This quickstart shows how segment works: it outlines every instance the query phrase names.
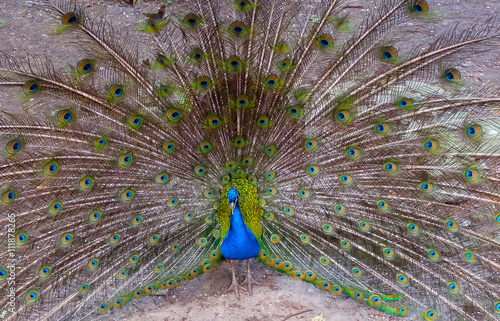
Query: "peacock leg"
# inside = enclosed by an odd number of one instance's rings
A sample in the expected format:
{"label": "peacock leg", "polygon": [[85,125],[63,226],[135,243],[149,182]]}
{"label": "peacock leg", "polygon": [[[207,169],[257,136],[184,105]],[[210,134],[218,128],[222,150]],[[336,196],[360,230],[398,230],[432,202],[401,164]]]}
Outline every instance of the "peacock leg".
{"label": "peacock leg", "polygon": [[248,291],[249,295],[252,295],[252,284],[255,285],[262,285],[262,284],[258,282],[252,277],[250,267],[250,259],[247,259],[246,261],[247,271],[247,275],[245,279],[240,285],[244,285],[247,284],[248,286]]}
{"label": "peacock leg", "polygon": [[229,260],[230,266],[231,264],[232,274],[232,282],[229,288],[225,291],[226,293],[232,290],[234,290],[235,293],[237,298],[239,299],[240,297],[239,292],[240,288],[242,290],[246,290],[246,289],[238,284],[235,273],[234,264],[233,260]]}

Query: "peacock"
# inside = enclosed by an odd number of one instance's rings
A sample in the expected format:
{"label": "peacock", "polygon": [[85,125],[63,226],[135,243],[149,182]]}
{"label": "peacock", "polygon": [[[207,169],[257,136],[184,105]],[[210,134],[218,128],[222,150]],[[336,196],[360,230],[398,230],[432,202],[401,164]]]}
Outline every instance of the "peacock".
{"label": "peacock", "polygon": [[[0,58],[0,90],[14,97],[11,103],[2,106],[0,116],[0,286],[0,317],[7,320],[109,320],[129,303],[160,293],[167,294],[200,275],[214,270],[224,260],[229,260],[233,276],[227,294],[244,300],[258,282],[252,278],[250,263],[253,259],[301,282],[310,283],[332,296],[340,295],[404,320],[496,320],[500,319],[500,96],[494,87],[475,84],[458,65],[498,46],[499,31],[493,18],[456,27],[421,46],[408,46],[413,35],[397,32],[405,25],[417,22],[432,25],[442,15],[429,0],[383,0],[358,25],[344,0],[301,1],[255,0],[176,0],[153,4],[146,13],[137,0],[122,1],[131,13],[141,11],[141,18],[133,29],[114,28],[117,17],[90,14],[84,4],[68,0],[35,0],[28,4],[48,19],[50,39],[63,48],[64,60],[32,52],[24,55],[2,51]],[[245,282],[239,284],[233,263],[246,260]]]}

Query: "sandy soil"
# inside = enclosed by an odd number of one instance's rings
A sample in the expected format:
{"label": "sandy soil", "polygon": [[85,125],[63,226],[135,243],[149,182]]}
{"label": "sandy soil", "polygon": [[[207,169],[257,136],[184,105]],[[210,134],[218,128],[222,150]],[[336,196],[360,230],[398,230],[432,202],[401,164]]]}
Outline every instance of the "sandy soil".
{"label": "sandy soil", "polygon": [[[309,284],[295,281],[258,263],[252,263],[255,278],[264,284],[256,288],[252,297],[242,293],[241,299],[237,300],[233,293],[224,294],[224,290],[230,285],[230,273],[229,264],[223,263],[210,274],[205,274],[177,289],[162,292],[157,296],[131,302],[122,309],[106,317],[112,320],[128,320],[132,321],[147,320],[167,321],[182,320],[246,320],[250,321],[273,320],[312,320],[316,321],[329,320],[396,320],[397,318],[355,302],[345,296],[334,296],[321,291]],[[33,54],[50,56],[59,67],[69,63],[74,64],[80,57],[71,54],[77,49],[63,45],[69,40],[63,36],[53,38],[47,34],[47,24],[51,19],[47,15],[32,8],[30,4],[19,0],[0,0],[0,50],[21,56],[25,50]],[[459,23],[464,27],[475,22],[477,18],[483,18],[500,15],[500,2],[496,0],[429,0],[436,16],[431,22],[408,22],[399,33],[409,37],[408,47],[435,39],[437,35]],[[497,86],[500,84],[500,54],[498,49],[481,54],[479,59],[474,56],[463,58],[458,64],[463,76],[476,82]],[[141,12],[148,12],[160,3],[143,3],[134,9],[118,4],[117,1],[80,0],[93,13],[102,12],[104,5],[116,28],[133,28]],[[365,15],[377,7],[373,1],[356,0],[351,2],[353,8],[350,10],[354,25]],[[16,103],[13,92],[0,92],[0,109],[11,110]],[[244,264],[240,264],[238,271],[239,275],[244,275]],[[414,313],[412,319],[417,317]]]}

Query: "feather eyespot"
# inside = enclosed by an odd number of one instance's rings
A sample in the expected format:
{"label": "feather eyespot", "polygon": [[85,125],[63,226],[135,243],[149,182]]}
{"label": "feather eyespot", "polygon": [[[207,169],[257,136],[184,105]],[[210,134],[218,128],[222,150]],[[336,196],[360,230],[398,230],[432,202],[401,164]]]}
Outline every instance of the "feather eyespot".
{"label": "feather eyespot", "polygon": [[398,53],[396,49],[394,47],[390,46],[382,49],[381,54],[382,58],[386,61],[393,62],[397,61]]}
{"label": "feather eyespot", "polygon": [[167,172],[161,172],[156,175],[154,179],[156,183],[163,185],[167,183],[169,180],[169,176]]}
{"label": "feather eyespot", "polygon": [[318,175],[318,174],[320,171],[319,167],[315,165],[311,165],[307,167],[307,172],[310,176],[314,176]]}
{"label": "feather eyespot", "polygon": [[196,79],[196,85],[198,89],[206,89],[210,88],[212,83],[210,79],[206,76],[202,76]]}
{"label": "feather eyespot", "polygon": [[122,308],[125,303],[125,299],[121,297],[114,300],[113,305],[114,307],[119,309]]}
{"label": "feather eyespot", "polygon": [[332,47],[333,43],[333,38],[328,34],[322,34],[318,39],[318,44],[319,44],[321,48],[328,48]]}
{"label": "feather eyespot", "polygon": [[160,98],[164,98],[170,96],[173,90],[173,89],[171,86],[167,85],[164,84],[159,87],[157,91],[158,95]]}
{"label": "feather eyespot", "polygon": [[381,306],[382,302],[382,300],[380,296],[378,295],[371,295],[368,300],[368,304],[371,306],[376,308]]}
{"label": "feather eyespot", "polygon": [[352,116],[350,111],[346,109],[342,109],[337,111],[336,111],[334,115],[335,115],[335,119],[338,123],[339,122],[344,125],[348,124],[352,120]]}
{"label": "feather eyespot", "polygon": [[120,166],[125,168],[130,167],[133,163],[133,157],[131,153],[128,152],[123,154],[118,157],[118,162]]}
{"label": "feather eyespot", "polygon": [[112,85],[109,90],[109,94],[108,98],[111,100],[115,100],[120,98],[124,96],[125,91],[125,87],[121,85]]}
{"label": "feather eyespot", "polygon": [[336,214],[342,215],[345,214],[346,210],[346,209],[343,204],[338,204],[334,206],[334,210]]}
{"label": "feather eyespot", "polygon": [[344,174],[339,177],[340,182],[344,185],[351,185],[349,184],[353,183],[353,179],[351,175],[349,174]]}
{"label": "feather eyespot", "polygon": [[406,316],[408,311],[407,308],[408,307],[402,306],[398,306],[397,310],[396,308],[397,313],[396,315],[404,317]]}
{"label": "feather eyespot", "polygon": [[92,211],[89,216],[90,221],[94,223],[99,221],[101,219],[102,213],[99,211]]}
{"label": "feather eyespot", "polygon": [[438,315],[436,311],[432,309],[430,309],[425,312],[425,320],[428,321],[433,321],[437,320]]}
{"label": "feather eyespot", "polygon": [[104,136],[103,136],[96,138],[94,141],[94,146],[97,152],[103,149],[108,145],[108,141],[106,137]]}
{"label": "feather eyespot", "polygon": [[80,60],[77,64],[77,70],[80,75],[88,74],[94,71],[95,67],[94,63],[92,60],[88,59],[82,59],[84,60]]}
{"label": "feather eyespot", "polygon": [[176,143],[172,141],[167,141],[162,144],[164,154],[169,154],[174,152],[176,147]]}
{"label": "feather eyespot", "polygon": [[319,286],[321,290],[329,291],[329,290],[331,286],[331,284],[327,281],[321,281],[323,282],[319,282]]}
{"label": "feather eyespot", "polygon": [[416,13],[417,14],[423,14],[428,12],[429,11],[429,7],[428,3],[424,0],[415,0],[411,6],[412,11]]}
{"label": "feather eyespot", "polygon": [[301,243],[308,244],[310,240],[309,236],[305,234],[301,234],[300,236],[300,240],[303,242]]}
{"label": "feather eyespot", "polygon": [[209,199],[212,198],[213,198],[214,194],[214,190],[212,189],[206,189],[203,193],[205,197]]}
{"label": "feather eyespot", "polygon": [[300,118],[302,115],[301,111],[302,111],[300,106],[296,105],[295,105],[287,108],[287,113],[291,118],[296,119]]}
{"label": "feather eyespot", "polygon": [[17,246],[22,246],[26,244],[28,240],[28,235],[26,233],[22,232],[17,234],[16,233],[15,242]]}
{"label": "feather eyespot", "polygon": [[142,127],[144,122],[143,119],[143,117],[139,115],[132,115],[128,117],[128,121],[129,128],[134,129],[138,129]]}
{"label": "feather eyespot", "polygon": [[385,212],[383,211],[388,211],[389,209],[389,203],[385,200],[379,200],[377,203],[377,207],[379,210]]}
{"label": "feather eyespot", "polygon": [[110,311],[110,306],[105,302],[103,302],[99,304],[98,311],[99,314],[104,314],[108,313],[109,309]]}
{"label": "feather eyespot", "polygon": [[276,156],[277,152],[277,148],[275,144],[271,144],[267,146],[264,149],[265,154],[270,157]]}
{"label": "feather eyespot", "polygon": [[280,82],[279,77],[275,75],[269,75],[265,80],[265,86],[268,88],[276,88],[279,86]]}
{"label": "feather eyespot", "polygon": [[282,71],[287,71],[293,69],[293,66],[290,59],[288,58],[286,58],[278,62],[278,68]]}
{"label": "feather eyespot", "polygon": [[225,163],[225,169],[229,171],[231,171],[235,169],[236,167],[236,162],[230,160]]}
{"label": "feather eyespot", "polygon": [[330,234],[333,233],[333,228],[331,224],[323,224],[323,230],[326,234]]}
{"label": "feather eyespot", "polygon": [[236,56],[230,56],[227,61],[227,65],[230,69],[231,70],[237,70],[241,67],[242,63],[242,61]]}
{"label": "feather eyespot", "polygon": [[205,223],[209,224],[213,223],[213,216],[211,215],[209,215],[205,217]]}
{"label": "feather eyespot", "polygon": [[207,153],[211,151],[212,149],[212,145],[211,143],[207,141],[204,141],[200,143],[199,148],[200,153]]}
{"label": "feather eyespot", "polygon": [[330,290],[331,293],[335,295],[339,295],[343,293],[343,290],[341,286],[337,285],[333,285]]}
{"label": "feather eyespot", "polygon": [[63,207],[62,203],[58,201],[55,201],[50,204],[48,211],[50,215],[56,215],[61,211]]}
{"label": "feather eyespot", "polygon": [[241,148],[247,145],[248,145],[248,141],[242,136],[237,136],[233,141],[233,146],[235,146],[237,148]]}
{"label": "feather eyespot", "polygon": [[73,235],[70,233],[64,233],[60,238],[62,245],[68,245],[72,244],[73,240]]}
{"label": "feather eyespot", "polygon": [[443,73],[442,77],[448,82],[457,83],[460,81],[461,77],[460,71],[454,68],[449,68],[451,69],[446,69]]}
{"label": "feather eyespot", "polygon": [[97,268],[99,264],[99,260],[97,259],[90,259],[87,264],[88,268],[93,269]]}
{"label": "feather eyespot", "polygon": [[269,171],[265,173],[265,175],[266,179],[271,181],[272,180],[276,177],[276,171]]}
{"label": "feather eyespot", "polygon": [[91,190],[94,185],[94,181],[92,177],[88,176],[85,176],[80,180],[79,185],[80,189],[84,190],[86,191]]}
{"label": "feather eyespot", "polygon": [[467,168],[463,173],[464,178],[469,182],[474,183],[478,181],[479,181],[480,177],[479,172],[475,169],[471,168]]}
{"label": "feather eyespot", "polygon": [[399,109],[403,111],[407,111],[412,109],[413,105],[413,101],[410,99],[406,98],[402,98],[398,100],[396,104]]}
{"label": "feather eyespot", "polygon": [[156,66],[163,69],[169,66],[173,59],[170,59],[165,56],[161,55],[158,55],[157,59],[156,57],[156,62],[155,66]]}
{"label": "feather eyespot", "polygon": [[370,228],[370,226],[368,222],[364,221],[360,221],[358,224],[359,228],[363,231],[368,231]]}
{"label": "feather eyespot", "polygon": [[398,164],[394,161],[389,161],[385,163],[384,164],[384,170],[389,174],[393,175],[399,172],[399,168]]}
{"label": "feather eyespot", "polygon": [[305,199],[309,197],[310,194],[308,190],[304,189],[302,189],[298,191],[298,194],[301,199]]}
{"label": "feather eyespot", "polygon": [[360,268],[356,267],[355,267],[352,269],[352,273],[354,277],[361,277],[362,275],[362,270]]}
{"label": "feather eyespot", "polygon": [[287,216],[293,216],[295,214],[295,210],[291,207],[286,207],[285,206],[284,211]]}
{"label": "feather eyespot", "polygon": [[47,266],[42,266],[44,267],[41,267],[38,274],[41,279],[44,279],[49,277],[51,273],[51,267]]}
{"label": "feather eyespot", "polygon": [[27,294],[26,295],[26,299],[28,303],[32,303],[38,300],[39,296],[39,295],[38,291],[32,290],[30,292],[29,290]]}
{"label": "feather eyespot", "polygon": [[320,258],[320,262],[321,264],[326,266],[327,265],[328,265],[330,261],[327,257],[324,256]]}
{"label": "feather eyespot", "polygon": [[171,246],[171,250],[174,251],[174,252],[179,250],[179,244],[175,244]]}
{"label": "feather eyespot", "polygon": [[[254,176],[252,175],[248,177],[248,182],[253,185],[256,185],[257,183],[257,178]],[[242,170],[237,171],[239,172]]]}
{"label": "feather eyespot", "polygon": [[129,262],[132,264],[134,264],[138,262],[139,257],[136,255],[131,255],[129,259]]}
{"label": "feather eyespot", "polygon": [[346,154],[349,158],[353,160],[357,160],[361,157],[361,153],[360,149],[354,147],[346,150]]}
{"label": "feather eyespot", "polygon": [[168,122],[174,123],[178,122],[182,117],[182,113],[179,109],[175,108],[169,108],[166,112],[166,118]]}
{"label": "feather eyespot", "polygon": [[121,194],[120,197],[122,201],[130,201],[134,198],[135,194],[131,189],[126,189],[128,190],[124,190]]}
{"label": "feather eyespot", "polygon": [[469,138],[473,139],[474,140],[478,140],[482,137],[483,133],[482,127],[480,125],[470,124],[472,125],[468,125],[465,130]]}
{"label": "feather eyespot", "polygon": [[382,122],[375,125],[375,132],[378,134],[382,135],[386,135],[390,133],[391,129],[389,123],[385,122]]}
{"label": "feather eyespot", "polygon": [[393,251],[391,248],[384,248],[383,250],[383,254],[385,258],[389,259],[393,259],[395,255],[394,249]]}
{"label": "feather eyespot", "polygon": [[466,262],[472,263],[476,261],[476,257],[475,254],[469,251],[465,251],[467,252],[464,252],[463,256]]}
{"label": "feather eyespot", "polygon": [[213,230],[215,231],[211,234],[215,237],[213,238],[217,238],[216,239],[220,238],[221,235],[219,230]]}
{"label": "feather eyespot", "polygon": [[407,226],[408,231],[410,234],[411,235],[418,235],[420,231],[420,226],[414,223],[408,223]]}
{"label": "feather eyespot", "polygon": [[125,279],[128,275],[128,271],[126,269],[122,269],[118,274],[118,277],[121,279]]}
{"label": "feather eyespot", "polygon": [[309,151],[313,151],[317,149],[318,144],[317,140],[313,139],[307,139],[304,143],[304,145],[305,149]]}
{"label": "feather eyespot", "polygon": [[59,171],[60,168],[57,162],[53,160],[44,164],[43,169],[43,174],[48,177],[52,177],[56,175]]}
{"label": "feather eyespot", "polygon": [[26,81],[23,87],[26,95],[33,95],[39,92],[42,86],[41,87],[41,82],[36,80]]}
{"label": "feather eyespot", "polygon": [[450,293],[455,294],[459,293],[460,289],[459,285],[455,282],[450,282],[449,284],[448,282],[447,288]]}
{"label": "feather eyespot", "polygon": [[420,191],[426,194],[429,194],[433,192],[435,187],[433,183],[428,181],[427,181],[420,183],[419,187]]}
{"label": "feather eyespot", "polygon": [[6,151],[9,156],[12,156],[18,153],[24,146],[24,144],[22,140],[16,139],[12,139],[14,140],[9,141],[6,146]]}
{"label": "feather eyespot", "polygon": [[277,189],[274,187],[269,187],[266,191],[267,195],[272,196],[273,196],[277,193]]}
{"label": "feather eyespot", "polygon": [[163,269],[163,265],[161,264],[157,264],[154,269],[155,273],[160,273]]}
{"label": "feather eyespot", "polygon": [[458,225],[454,220],[447,220],[445,223],[446,228],[451,231],[457,231],[459,226]]}
{"label": "feather eyespot", "polygon": [[152,244],[157,243],[160,238],[158,234],[152,234],[149,238],[149,242]]}
{"label": "feather eyespot", "polygon": [[280,239],[278,235],[276,234],[274,234],[270,236],[270,239],[272,243],[278,243]]}
{"label": "feather eyespot", "polygon": [[9,190],[5,190],[2,194],[2,196],[1,200],[3,204],[8,205],[14,202],[14,201],[17,197],[17,193],[15,191],[8,189]]}
{"label": "feather eyespot", "polygon": [[406,275],[402,274],[398,274],[396,277],[397,283],[400,285],[406,285],[408,283],[408,279]]}
{"label": "feather eyespot", "polygon": [[340,243],[341,247],[346,250],[349,249],[350,249],[351,245],[351,243],[347,240],[341,240]]}
{"label": "feather eyespot", "polygon": [[199,177],[201,177],[205,175],[207,171],[207,169],[206,167],[202,165],[197,165],[199,166],[195,166],[194,171],[195,175]]}
{"label": "feather eyespot", "polygon": [[118,233],[114,233],[116,234],[111,235],[109,239],[109,242],[112,244],[116,244],[120,241],[121,235]]}
{"label": "feather eyespot", "polygon": [[185,25],[188,27],[193,28],[197,26],[201,23],[201,19],[196,15],[192,13],[190,13],[186,15],[183,20]]}
{"label": "feather eyespot", "polygon": [[174,197],[175,198],[172,198],[167,201],[167,205],[171,208],[172,208],[176,207],[179,203],[179,202],[178,198]]}
{"label": "feather eyespot", "polygon": [[263,115],[259,117],[258,116],[256,123],[259,128],[266,128],[272,125],[272,124],[268,116]]}
{"label": "feather eyespot", "polygon": [[305,276],[306,280],[311,282],[315,280],[316,278],[316,276],[314,272],[310,270],[305,272]]}
{"label": "feather eyespot", "polygon": [[249,156],[244,156],[242,159],[242,165],[247,167],[252,165],[253,161],[253,158]]}
{"label": "feather eyespot", "polygon": [[435,262],[439,261],[440,257],[440,256],[439,252],[435,251],[437,250],[431,249],[429,250],[428,251],[428,256],[431,261]]}
{"label": "feather eyespot", "polygon": [[139,215],[135,216],[132,220],[132,226],[138,226],[142,224],[143,222],[143,217]]}
{"label": "feather eyespot", "polygon": [[500,301],[497,301],[495,304],[494,308],[496,313],[499,314],[500,314]]}
{"label": "feather eyespot", "polygon": [[499,213],[495,216],[495,220],[498,225],[500,225],[500,213]]}
{"label": "feather eyespot", "polygon": [[194,217],[194,213],[192,212],[188,212],[184,215],[184,219],[187,221],[189,221],[193,219]]}
{"label": "feather eyespot", "polygon": [[76,13],[72,12],[68,12],[61,17],[62,23],[65,26],[70,26],[78,24],[80,20],[80,18]]}
{"label": "feather eyespot", "polygon": [[302,272],[298,271],[295,271],[292,273],[292,277],[296,280],[303,280],[304,278],[304,274]]}
{"label": "feather eyespot", "polygon": [[230,26],[230,32],[235,36],[240,36],[244,35],[248,33],[248,30],[244,23],[240,21],[234,21]]}
{"label": "feather eyespot", "polygon": [[89,284],[88,283],[84,283],[79,286],[79,291],[80,293],[84,293],[88,291],[90,288]]}
{"label": "feather eyespot", "polygon": [[207,243],[207,239],[203,237],[198,240],[198,245],[203,246],[205,246]]}
{"label": "feather eyespot", "polygon": [[440,145],[438,141],[434,139],[429,139],[423,143],[423,145],[427,151],[434,154],[435,153],[440,150]]}
{"label": "feather eyespot", "polygon": [[8,274],[6,269],[2,268],[0,268],[0,281],[2,281],[6,279]]}
{"label": "feather eyespot", "polygon": [[206,118],[205,122],[205,126],[208,128],[212,129],[219,128],[222,124],[223,122],[221,118],[217,115],[210,115]]}
{"label": "feather eyespot", "polygon": [[73,112],[69,109],[64,109],[66,110],[62,110],[57,113],[57,118],[59,122],[60,125],[63,126],[67,125],[74,121],[74,116]]}

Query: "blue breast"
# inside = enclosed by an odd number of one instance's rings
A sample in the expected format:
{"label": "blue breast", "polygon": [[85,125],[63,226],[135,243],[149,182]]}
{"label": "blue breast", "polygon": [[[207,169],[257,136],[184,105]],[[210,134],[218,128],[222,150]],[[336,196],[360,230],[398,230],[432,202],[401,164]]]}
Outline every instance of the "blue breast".
{"label": "blue breast", "polygon": [[227,259],[231,259],[243,260],[257,256],[260,251],[259,243],[251,230],[245,225],[240,211],[238,205],[237,205],[230,219],[230,227],[225,236],[221,249],[222,255]]}

